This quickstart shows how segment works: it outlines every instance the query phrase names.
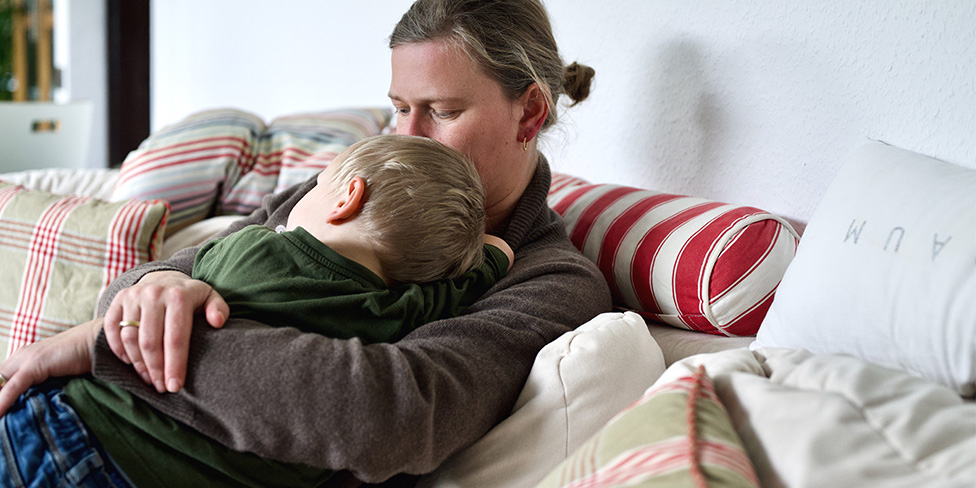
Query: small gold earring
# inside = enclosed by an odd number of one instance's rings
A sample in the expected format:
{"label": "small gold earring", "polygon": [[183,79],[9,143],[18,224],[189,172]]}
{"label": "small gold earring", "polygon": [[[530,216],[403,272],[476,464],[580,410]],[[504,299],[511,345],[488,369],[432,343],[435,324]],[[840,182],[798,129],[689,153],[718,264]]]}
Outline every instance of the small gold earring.
{"label": "small gold earring", "polygon": [[522,145],[523,151],[527,151],[527,137],[526,135],[523,139],[523,143]]}

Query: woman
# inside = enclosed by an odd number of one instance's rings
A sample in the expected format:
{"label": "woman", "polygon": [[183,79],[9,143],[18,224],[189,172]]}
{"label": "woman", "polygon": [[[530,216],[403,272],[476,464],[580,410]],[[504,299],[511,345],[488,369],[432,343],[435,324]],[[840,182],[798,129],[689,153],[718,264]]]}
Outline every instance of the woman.
{"label": "woman", "polygon": [[[538,0],[473,1],[418,0],[401,19],[390,38],[393,73],[389,95],[397,111],[397,133],[431,137],[471,156],[485,185],[489,232],[502,237],[515,250],[515,263],[508,275],[461,317],[430,323],[394,344],[363,345],[355,340],[338,340],[237,319],[226,321],[227,305],[208,285],[188,278],[196,248],[185,250],[166,262],[148,264],[124,274],[107,290],[100,308],[105,320],[96,320],[22,350],[0,365],[0,373],[10,380],[0,390],[0,411],[5,411],[22,392],[50,377],[88,373],[139,396],[138,409],[149,405],[223,445],[276,461],[342,471],[359,481],[378,482],[400,473],[420,474],[432,471],[448,456],[475,441],[509,413],[538,352],[549,341],[611,307],[607,285],[596,268],[569,243],[560,220],[545,204],[551,175],[545,158],[537,151],[538,133],[556,122],[555,106],[562,92],[577,102],[586,97],[593,70],[575,65],[565,70],[558,54],[545,9]],[[165,471],[210,462],[196,451],[143,439],[137,449],[123,444],[105,425],[124,430],[134,419],[110,410],[111,420],[89,428],[125,472]],[[315,183],[311,181],[265,200],[261,209],[229,229],[228,233],[254,223],[272,226],[282,223],[290,209]],[[139,327],[119,327],[122,322],[139,322]]]}

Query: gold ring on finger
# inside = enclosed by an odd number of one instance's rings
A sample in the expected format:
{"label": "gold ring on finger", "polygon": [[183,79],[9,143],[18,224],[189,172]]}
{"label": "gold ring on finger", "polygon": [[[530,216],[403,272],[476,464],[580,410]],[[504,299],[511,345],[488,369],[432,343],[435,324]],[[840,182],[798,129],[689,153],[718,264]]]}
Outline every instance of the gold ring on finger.
{"label": "gold ring on finger", "polygon": [[119,322],[119,326],[123,328],[128,327],[134,327],[138,328],[140,326],[140,322],[136,320],[124,320]]}

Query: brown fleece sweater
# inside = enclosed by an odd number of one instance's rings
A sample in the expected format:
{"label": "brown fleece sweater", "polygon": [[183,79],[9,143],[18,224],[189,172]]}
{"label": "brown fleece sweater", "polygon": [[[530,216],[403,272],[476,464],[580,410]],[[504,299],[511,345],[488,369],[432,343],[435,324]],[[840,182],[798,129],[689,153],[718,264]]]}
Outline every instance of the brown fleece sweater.
{"label": "brown fleece sweater", "polygon": [[[509,413],[540,349],[553,339],[612,307],[608,286],[596,266],[570,244],[560,218],[546,204],[551,172],[543,157],[501,237],[515,250],[515,260],[512,270],[462,316],[428,323],[396,343],[365,345],[355,339],[335,339],[290,328],[274,328],[243,319],[230,319],[223,329],[215,330],[198,321],[192,333],[188,376],[185,388],[177,394],[158,394],[114,356],[101,333],[95,347],[93,370],[95,376],[131,391],[154,407],[235,450],[251,452],[275,460],[348,471],[364,482],[379,482],[399,473],[422,474],[433,470],[450,455],[474,442]],[[250,224],[283,225],[291,208],[315,183],[314,178],[283,193],[267,197],[260,209],[231,227],[225,234]],[[190,247],[164,262],[153,262],[125,273],[108,288],[99,306],[102,315],[117,292],[152,271],[175,270],[190,274],[197,249]]]}

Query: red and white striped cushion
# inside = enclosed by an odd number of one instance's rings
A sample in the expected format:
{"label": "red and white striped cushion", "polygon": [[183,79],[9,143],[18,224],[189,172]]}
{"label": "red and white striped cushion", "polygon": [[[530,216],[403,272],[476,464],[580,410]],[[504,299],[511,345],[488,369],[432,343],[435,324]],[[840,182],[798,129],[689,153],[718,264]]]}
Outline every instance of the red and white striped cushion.
{"label": "red and white striped cushion", "polygon": [[162,201],[127,201],[111,203],[85,196],[51,194],[0,181],[0,358],[5,358],[16,349],[94,318],[98,298],[106,286],[123,271],[157,257],[168,213],[168,206]]}
{"label": "red and white striped cushion", "polygon": [[776,288],[795,253],[799,238],[791,225],[781,218],[756,208],[726,204],[693,197],[668,194],[617,185],[586,183],[579,179],[556,174],[548,197],[550,206],[564,218],[569,236],[574,245],[596,263],[607,279],[617,303],[647,318],[685,329],[724,335],[755,335],[772,301]]}

